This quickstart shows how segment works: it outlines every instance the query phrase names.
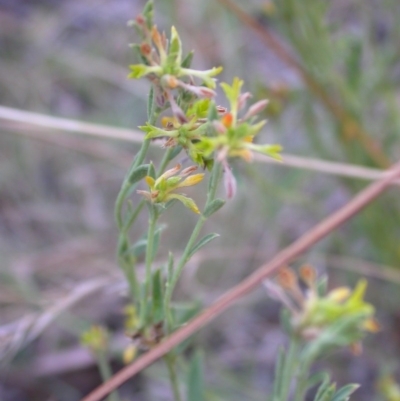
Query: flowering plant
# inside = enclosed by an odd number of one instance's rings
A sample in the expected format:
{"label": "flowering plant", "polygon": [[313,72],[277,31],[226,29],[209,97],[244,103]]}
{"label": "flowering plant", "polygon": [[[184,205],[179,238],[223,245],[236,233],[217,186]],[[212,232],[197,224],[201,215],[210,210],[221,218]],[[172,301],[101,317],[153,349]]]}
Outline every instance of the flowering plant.
{"label": "flowering plant", "polygon": [[[147,110],[148,114],[147,122],[139,128],[145,133],[143,142],[124,180],[116,202],[115,215],[119,231],[118,260],[129,284],[129,303],[126,309],[126,330],[133,343],[124,354],[125,363],[134,358],[138,351],[148,350],[156,346],[179,326],[183,325],[194,311],[195,306],[185,314],[179,313],[179,305],[172,302],[174,291],[182,272],[190,258],[219,235],[212,232],[199,239],[200,233],[207,219],[224,206],[225,200],[217,197],[217,188],[223,176],[227,199],[232,198],[236,192],[236,181],[230,167],[230,160],[235,157],[251,163],[255,151],[280,160],[281,145],[275,144],[257,144],[255,140],[267,121],[258,119],[259,113],[267,106],[267,100],[261,100],[246,108],[246,103],[252,97],[249,92],[242,92],[244,82],[238,78],[233,78],[232,84],[220,83],[229,105],[225,107],[215,104],[216,76],[222,72],[222,67],[216,67],[203,71],[191,68],[193,53],[183,56],[182,43],[177,31],[173,26],[169,38],[153,24],[153,3],[149,1],[141,14],[131,23],[136,29],[142,42],[132,45],[139,60],[138,64],[131,65],[129,79],[147,78],[151,84]],[[308,287],[306,294],[301,290],[295,273],[289,269],[283,269],[276,283],[266,282],[270,294],[282,301],[287,308],[284,321],[290,336],[290,347],[280,353],[271,399],[275,401],[286,401],[290,393],[292,382],[296,383],[294,401],[302,401],[311,385],[321,383],[314,401],[346,401],[357,386],[350,385],[338,390],[326,376],[311,380],[310,369],[316,358],[329,349],[345,345],[356,347],[367,330],[374,331],[379,327],[373,319],[374,308],[363,300],[366,283],[361,281],[353,291],[341,288],[324,295],[320,294],[315,272],[311,267],[303,267],[299,275]],[[176,201],[199,216],[178,261],[170,251],[168,261],[155,268],[162,228],[159,224],[159,218]],[[175,401],[181,400],[178,358],[185,359],[175,350],[165,356]],[[131,243],[130,231],[145,204],[148,210],[148,233],[135,243]],[[196,201],[181,192],[183,188],[201,184],[208,180],[205,207],[199,207]],[[145,163],[151,141],[160,139],[165,153],[157,167],[151,162]],[[97,349],[103,338],[98,329],[92,330],[83,336],[85,343]],[[185,152],[191,164],[187,167],[175,162],[175,167],[168,166],[181,152]],[[145,258],[143,278],[138,275],[137,260],[143,253]],[[196,375],[188,385],[199,389],[202,381]],[[141,196],[135,207],[129,198],[135,193]],[[196,356],[193,360],[194,372],[200,371],[199,360]],[[144,185],[145,189],[135,189],[139,185]],[[205,172],[196,173],[199,168]]]}

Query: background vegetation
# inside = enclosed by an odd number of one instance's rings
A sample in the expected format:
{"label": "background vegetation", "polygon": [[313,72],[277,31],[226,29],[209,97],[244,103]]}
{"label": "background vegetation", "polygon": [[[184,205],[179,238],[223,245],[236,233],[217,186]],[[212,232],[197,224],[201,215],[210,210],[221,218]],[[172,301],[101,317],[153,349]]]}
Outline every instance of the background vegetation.
{"label": "background vegetation", "polygon": [[[261,163],[233,165],[238,177],[238,195],[208,223],[207,230],[221,233],[221,237],[191,262],[180,284],[180,297],[206,305],[345,202],[367,183],[362,179],[342,176],[351,172],[350,164],[382,170],[398,159],[400,152],[399,76],[400,72],[400,3],[396,0],[374,1],[347,0],[331,2],[319,0],[296,0],[236,2],[252,20],[239,19],[227,1],[156,0],[156,14],[160,29],[176,24],[187,48],[195,50],[194,65],[200,68],[223,64],[222,80],[230,82],[235,75],[243,78],[251,92],[270,99],[267,125],[259,142],[280,142],[287,154],[302,156],[302,168]],[[0,400],[78,400],[100,381],[91,355],[78,344],[79,333],[90,323],[104,323],[112,330],[113,368],[121,368],[121,351],[129,342],[122,332],[124,283],[115,261],[116,233],[112,210],[124,173],[139,145],[113,138],[91,138],[68,133],[65,120],[57,130],[39,126],[30,114],[18,123],[7,117],[11,112],[0,108],[0,351],[1,355]],[[0,105],[13,108],[115,127],[133,128],[144,123],[148,84],[125,79],[133,59],[129,46],[134,34],[125,24],[141,10],[143,1],[4,1],[0,2]],[[360,275],[369,277],[368,300],[376,306],[383,331],[368,340],[362,355],[356,358],[345,352],[334,355],[333,376],[339,383],[360,382],[362,386],[352,399],[377,400],[384,396],[377,385],[380,375],[397,374],[399,354],[400,205],[396,186],[297,262],[312,262],[321,273],[328,272],[331,285],[353,284]],[[231,400],[265,400],[270,389],[277,348],[286,341],[278,325],[278,307],[261,288],[194,338],[205,349],[205,379],[212,395]],[[171,396],[163,366],[154,365],[124,388],[128,398],[170,400]],[[162,238],[161,249],[179,249],[194,222],[194,217],[176,207],[167,223],[176,236]],[[335,162],[338,175],[326,175],[319,164],[312,172],[313,159]],[[154,160],[160,152],[153,148]]]}

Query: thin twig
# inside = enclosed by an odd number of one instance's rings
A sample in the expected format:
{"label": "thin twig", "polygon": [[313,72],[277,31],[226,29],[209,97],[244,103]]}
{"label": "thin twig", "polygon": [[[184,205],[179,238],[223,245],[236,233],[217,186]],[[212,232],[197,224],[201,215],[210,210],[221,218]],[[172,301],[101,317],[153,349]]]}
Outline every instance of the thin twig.
{"label": "thin twig", "polygon": [[[8,130],[13,128],[13,124],[17,123],[18,134],[22,134],[37,139],[46,140],[44,132],[39,132],[32,130],[32,126],[40,127],[60,131],[64,131],[96,137],[140,143],[143,141],[143,134],[136,130],[113,127],[54,117],[50,117],[42,114],[28,112],[16,109],[0,106],[0,121],[6,121]],[[350,164],[331,162],[315,159],[305,158],[283,153],[283,163],[262,155],[255,155],[255,161],[315,171],[332,175],[357,178],[365,180],[376,180],[384,177],[385,171]],[[62,145],[72,148],[77,147],[75,143],[67,143],[60,138],[61,134],[53,135],[48,135],[47,141],[57,142],[59,138]],[[100,155],[107,156],[103,149],[99,150]],[[400,186],[400,179],[392,183]]]}
{"label": "thin twig", "polygon": [[240,299],[260,285],[265,279],[275,273],[283,266],[292,261],[357,213],[382,193],[391,183],[395,179],[400,177],[400,161],[388,171],[384,178],[370,185],[339,210],[329,216],[310,230],[289,246],[281,251],[269,262],[261,266],[252,274],[219,298],[216,302],[175,332],[154,349],[140,357],[132,364],[119,371],[114,377],[100,386],[81,401],[98,401],[142,370],[169,352],[178,345],[210,322]]}

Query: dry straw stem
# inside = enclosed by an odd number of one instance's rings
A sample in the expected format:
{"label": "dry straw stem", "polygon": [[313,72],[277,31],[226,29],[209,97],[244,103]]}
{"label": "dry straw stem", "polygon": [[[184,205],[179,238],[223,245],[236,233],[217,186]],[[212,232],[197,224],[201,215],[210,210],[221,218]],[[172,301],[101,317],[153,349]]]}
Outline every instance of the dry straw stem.
{"label": "dry straw stem", "polygon": [[[93,138],[103,138],[117,140],[129,141],[135,143],[142,143],[144,134],[135,130],[106,126],[97,124],[87,123],[75,120],[47,116],[42,114],[34,113],[8,107],[0,106],[0,126],[17,134],[25,135],[31,138],[42,140],[74,149],[79,150],[79,145],[70,138],[64,138],[60,132],[56,136],[45,132],[31,129],[33,127],[87,135]],[[283,163],[277,161],[266,156],[257,154],[254,159],[259,162],[310,170],[332,175],[357,178],[368,180],[376,180],[382,178],[386,172],[381,170],[348,164],[301,157],[287,154],[283,154]],[[112,154],[111,150],[107,150],[98,146],[94,148],[88,148],[87,144],[82,144],[81,151],[88,153],[96,153],[97,156],[101,156],[106,158]],[[392,183],[400,186],[400,179]]]}
{"label": "dry straw stem", "polygon": [[400,162],[397,162],[388,172],[384,178],[371,184],[340,209],[331,215],[307,232],[291,245],[281,251],[270,261],[261,266],[247,278],[224,294],[213,304],[174,333],[154,349],[140,357],[132,364],[126,367],[113,376],[110,380],[101,385],[81,401],[99,401],[132,377],[169,352],[169,351],[195,333],[240,299],[260,285],[265,279],[275,273],[283,266],[288,264],[361,210],[383,192],[395,179],[400,177]]}
{"label": "dry straw stem", "polygon": [[300,63],[280,42],[268,29],[251,16],[245,12],[231,0],[217,0],[223,5],[236,15],[239,20],[253,30],[267,46],[270,49],[284,62],[297,71],[309,88],[341,124],[345,133],[346,139],[357,139],[371,159],[380,167],[385,168],[389,167],[390,162],[380,146],[351,115],[329,96],[325,90]]}

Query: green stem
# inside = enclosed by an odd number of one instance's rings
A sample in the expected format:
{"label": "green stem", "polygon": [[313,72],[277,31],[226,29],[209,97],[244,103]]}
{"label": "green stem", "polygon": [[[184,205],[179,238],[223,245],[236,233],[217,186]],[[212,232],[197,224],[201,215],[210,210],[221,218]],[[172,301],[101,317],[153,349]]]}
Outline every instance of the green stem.
{"label": "green stem", "polygon": [[[101,377],[103,381],[104,382],[108,381],[112,376],[113,374],[105,353],[103,352],[96,352],[96,357]],[[108,401],[120,401],[120,399],[117,392],[115,391],[110,394],[108,398]]]}
{"label": "green stem", "polygon": [[142,164],[144,160],[148,150],[150,143],[150,139],[148,139],[143,142],[141,147],[138,153],[134,159],[131,166],[126,175],[124,180],[120,191],[117,197],[115,208],[115,219],[117,223],[119,230],[123,230],[123,217],[122,210],[123,204],[128,194],[132,189],[133,186],[129,184],[128,178],[131,171]]}
{"label": "green stem", "polygon": [[[130,185],[128,179],[131,171],[142,164],[145,159],[151,140],[149,139],[144,140],[140,149],[134,159],[130,168],[125,176],[121,189],[117,197],[114,211],[118,229],[119,229],[119,242],[126,241],[129,249],[128,231],[136,220],[145,203],[145,199],[142,199],[131,214],[124,218],[123,213],[123,206],[126,199],[129,194],[134,189],[135,185]],[[134,300],[137,298],[140,292],[135,267],[135,259],[131,257],[125,257],[119,250],[118,255],[118,259],[129,283],[132,296]],[[150,124],[154,124],[156,121],[160,112],[159,108],[154,108],[153,97],[151,97],[151,101],[148,118]]]}
{"label": "green stem", "polygon": [[[291,386],[298,364],[298,360],[299,342],[297,338],[293,337],[292,336],[285,360],[284,368],[282,373],[282,377],[278,379],[281,381],[280,391],[280,401],[287,401],[288,397]],[[296,387],[297,389],[297,382]],[[277,380],[277,378],[274,379]]]}
{"label": "green stem", "polygon": [[[168,284],[165,298],[166,310],[169,311],[171,310],[170,305],[174,289],[180,277],[184,267],[188,261],[190,252],[194,245],[203,226],[207,219],[202,214],[198,220],[188,241],[180,259],[175,269],[174,269],[172,277]],[[210,183],[208,192],[207,196],[206,207],[215,199],[216,192],[221,175],[222,171],[220,163],[216,163],[213,169],[210,179]],[[170,313],[168,315],[169,326],[169,330],[173,329],[172,328],[172,317]]]}
{"label": "green stem", "polygon": [[152,295],[152,265],[154,257],[154,239],[158,214],[157,207],[150,203],[149,208],[149,221],[147,239],[147,243],[145,261],[145,291],[142,296],[141,303],[141,325],[144,325],[148,316],[148,302]]}
{"label": "green stem", "polygon": [[[141,148],[135,157],[130,168],[125,176],[121,189],[117,197],[115,208],[115,220],[120,231],[123,227],[123,223],[122,208],[126,197],[132,188],[127,179],[129,176],[131,171],[142,164],[145,158],[150,145],[151,141],[150,139],[145,139],[142,144]],[[148,120],[149,124],[154,125],[161,111],[159,108],[154,108],[153,105],[150,108],[150,113],[148,116]]]}
{"label": "green stem", "polygon": [[299,361],[297,376],[296,381],[296,386],[294,398],[293,397],[294,401],[304,401],[305,397],[308,387],[308,380],[310,373],[310,369],[312,361],[307,358],[306,360],[303,359]]}
{"label": "green stem", "polygon": [[177,377],[176,371],[175,358],[173,355],[169,354],[164,357],[168,370],[170,380],[174,396],[175,401],[181,401],[181,399],[179,387],[179,383]]}
{"label": "green stem", "polygon": [[170,160],[170,156],[173,151],[173,148],[168,148],[168,149],[164,154],[163,158],[161,162],[157,173],[157,177],[159,177],[164,171],[167,166],[167,165]]}

